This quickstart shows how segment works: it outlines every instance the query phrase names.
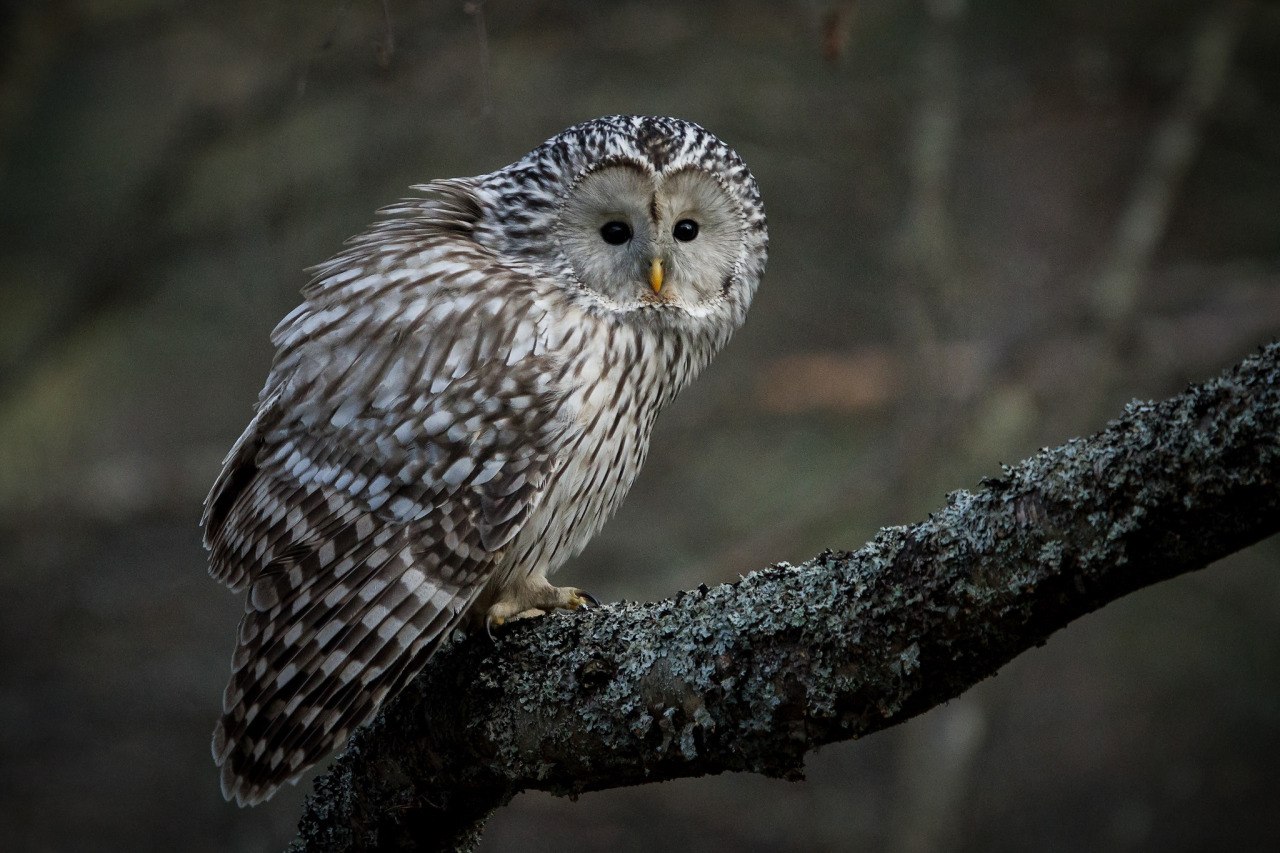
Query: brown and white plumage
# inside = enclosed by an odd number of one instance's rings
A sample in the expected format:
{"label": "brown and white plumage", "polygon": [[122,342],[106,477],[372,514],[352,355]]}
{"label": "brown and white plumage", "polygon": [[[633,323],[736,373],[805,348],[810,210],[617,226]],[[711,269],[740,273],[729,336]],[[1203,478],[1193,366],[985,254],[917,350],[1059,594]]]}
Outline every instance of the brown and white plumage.
{"label": "brown and white plumage", "polygon": [[[545,577],[578,552],[618,506],[642,464],[656,413],[699,372],[741,323],[763,269],[768,234],[755,182],[737,155],[697,125],[668,118],[609,117],[571,128],[498,173],[425,185],[424,197],[403,202],[341,254],[318,269],[301,305],[272,334],[278,352],[252,422],[233,448],[207,500],[204,523],[214,577],[249,594],[213,746],[225,796],[243,804],[259,802],[328,753],[422,667],[442,638],[472,612],[499,618],[576,599],[546,582]],[[620,220],[629,230],[624,244],[601,239]]]}

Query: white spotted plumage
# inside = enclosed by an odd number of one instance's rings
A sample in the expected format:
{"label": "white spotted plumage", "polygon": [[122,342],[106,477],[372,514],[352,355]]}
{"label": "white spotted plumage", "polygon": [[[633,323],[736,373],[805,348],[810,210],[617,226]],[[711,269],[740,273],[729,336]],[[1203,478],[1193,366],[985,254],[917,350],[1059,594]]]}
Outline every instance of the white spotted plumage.
{"label": "white spotted plumage", "polygon": [[[581,549],[622,501],[643,462],[657,413],[709,362],[743,320],[763,270],[768,233],[756,183],[735,153],[697,125],[665,117],[608,117],[570,128],[503,170],[475,178],[445,180],[419,187],[425,197],[403,201],[345,251],[317,269],[300,305],[272,333],[278,352],[251,423],[233,447],[209,496],[203,521],[213,576],[249,594],[213,746],[225,796],[243,804],[259,802],[324,756],[423,666],[442,637],[470,614],[514,612],[530,604],[558,605],[544,578]],[[623,246],[607,245],[593,229],[601,216],[625,219],[630,235]],[[676,243],[669,235],[674,216],[701,221],[702,242]],[[637,264],[662,261],[669,279],[647,280]]]}

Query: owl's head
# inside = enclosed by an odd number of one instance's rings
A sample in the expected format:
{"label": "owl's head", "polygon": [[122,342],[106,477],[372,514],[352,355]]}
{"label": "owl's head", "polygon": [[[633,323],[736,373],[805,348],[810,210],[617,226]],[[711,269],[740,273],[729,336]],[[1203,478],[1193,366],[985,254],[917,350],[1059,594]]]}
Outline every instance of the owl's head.
{"label": "owl's head", "polygon": [[559,278],[567,279],[608,310],[624,313],[677,310],[698,315],[725,309],[740,323],[762,274],[767,254],[767,226],[758,186],[738,154],[697,124],[666,117],[614,116],[579,124],[548,140],[519,161],[482,179],[484,193],[494,199],[488,235],[500,250],[551,268]]}

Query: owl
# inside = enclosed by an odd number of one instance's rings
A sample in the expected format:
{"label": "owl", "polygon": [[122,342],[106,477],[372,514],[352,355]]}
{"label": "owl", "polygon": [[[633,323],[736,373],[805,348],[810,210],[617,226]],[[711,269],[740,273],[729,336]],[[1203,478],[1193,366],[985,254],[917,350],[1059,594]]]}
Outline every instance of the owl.
{"label": "owl", "polygon": [[489,626],[559,608],[577,609],[591,600],[579,589],[549,584],[548,576],[582,548],[620,504],[641,467],[657,414],[704,368],[743,322],[767,261],[767,225],[757,183],[738,154],[697,124],[667,117],[612,116],[570,127],[505,168],[477,177],[440,180],[413,188],[420,195],[383,210],[381,220],[315,271],[301,304],[271,334],[278,351],[251,421],[228,455],[205,504],[202,523],[212,576],[248,596],[212,746],[224,796],[242,805],[259,803],[328,754],[419,671],[454,627]]}

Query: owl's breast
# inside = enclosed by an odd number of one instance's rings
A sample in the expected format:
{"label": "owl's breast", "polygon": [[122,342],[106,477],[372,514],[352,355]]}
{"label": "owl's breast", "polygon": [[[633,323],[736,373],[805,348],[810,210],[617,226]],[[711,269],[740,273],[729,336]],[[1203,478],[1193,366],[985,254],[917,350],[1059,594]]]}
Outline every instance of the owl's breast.
{"label": "owl's breast", "polygon": [[653,425],[658,414],[700,367],[693,352],[686,349],[675,336],[665,337],[642,325],[628,325],[605,318],[584,317],[570,325],[561,339],[550,341],[550,349],[564,355],[562,374],[565,390],[563,416],[571,422],[570,437],[557,460],[557,466],[546,491],[515,540],[504,562],[514,576],[537,573],[548,574],[580,552],[625,498],[646,457]]}

